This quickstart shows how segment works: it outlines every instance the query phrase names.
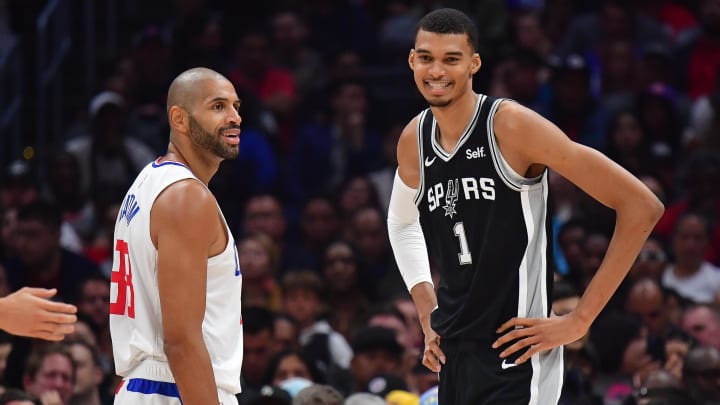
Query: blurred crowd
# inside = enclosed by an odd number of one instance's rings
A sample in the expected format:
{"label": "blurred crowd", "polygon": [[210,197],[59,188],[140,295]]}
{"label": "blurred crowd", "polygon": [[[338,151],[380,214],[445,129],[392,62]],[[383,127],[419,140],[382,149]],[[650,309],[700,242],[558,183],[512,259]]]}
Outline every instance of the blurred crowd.
{"label": "blurred crowd", "polygon": [[[473,84],[477,92],[514,99],[551,120],[572,139],[597,149],[641,179],[666,204],[666,211],[622,285],[584,339],[567,346],[562,405],[720,404],[720,0],[416,0],[268,0],[261,2],[233,2],[225,0],[146,1],[135,21],[124,23],[125,47],[116,60],[109,61],[96,94],[69,115],[66,133],[43,159],[13,161],[0,176],[0,297],[25,286],[58,288],[60,299],[79,306],[78,330],[64,342],[52,344],[0,334],[0,405],[22,400],[49,405],[110,405],[116,384],[108,326],[113,252],[113,227],[125,191],[142,167],[164,153],[168,142],[165,99],[170,80],[188,67],[205,66],[223,73],[234,83],[241,98],[242,131],[239,159],[225,162],[210,185],[236,237],[243,278],[244,358],[240,404],[432,404],[437,377],[420,364],[423,340],[415,308],[399,274],[388,241],[385,218],[395,167],[395,144],[404,125],[426,105],[415,89],[406,59],[414,39],[414,23],[429,10],[443,6],[459,8],[474,18],[480,30],[482,67]],[[558,316],[572,311],[605,254],[614,225],[614,213],[551,172],[556,278],[552,307]]]}

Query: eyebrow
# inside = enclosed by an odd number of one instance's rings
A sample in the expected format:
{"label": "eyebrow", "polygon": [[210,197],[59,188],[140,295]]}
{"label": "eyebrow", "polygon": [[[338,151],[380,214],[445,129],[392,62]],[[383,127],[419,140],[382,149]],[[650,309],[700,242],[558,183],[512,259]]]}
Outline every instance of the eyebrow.
{"label": "eyebrow", "polygon": [[[459,51],[451,51],[445,53],[445,56],[463,56],[463,53]],[[426,54],[432,53],[428,50],[420,48],[419,48],[414,51],[417,53],[428,53]]]}
{"label": "eyebrow", "polygon": [[[208,101],[208,104],[212,104],[218,102],[229,102],[231,101],[227,98],[223,97],[216,97]],[[236,100],[232,101],[232,104],[238,106],[241,104],[241,100],[237,99],[239,100]]]}

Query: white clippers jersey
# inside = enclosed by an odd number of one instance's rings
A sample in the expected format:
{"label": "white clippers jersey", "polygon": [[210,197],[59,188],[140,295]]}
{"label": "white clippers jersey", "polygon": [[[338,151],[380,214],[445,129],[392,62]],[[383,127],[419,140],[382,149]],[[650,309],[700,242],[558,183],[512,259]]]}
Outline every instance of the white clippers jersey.
{"label": "white clippers jersey", "polygon": [[[147,165],[137,177],[124,198],[115,226],[110,311],[110,326],[116,373],[123,377],[151,367],[154,375],[174,383],[163,347],[163,334],[157,276],[157,253],[150,236],[150,212],[156,198],[167,186],[184,179],[197,179],[187,167],[177,162],[162,162],[156,161]],[[241,307],[241,285],[242,281],[235,242],[226,223],[228,242],[224,252],[207,260],[207,290],[205,314],[202,327],[204,339],[210,356],[217,386],[232,393],[240,392],[240,375],[243,351]],[[225,220],[218,206],[219,215]]]}

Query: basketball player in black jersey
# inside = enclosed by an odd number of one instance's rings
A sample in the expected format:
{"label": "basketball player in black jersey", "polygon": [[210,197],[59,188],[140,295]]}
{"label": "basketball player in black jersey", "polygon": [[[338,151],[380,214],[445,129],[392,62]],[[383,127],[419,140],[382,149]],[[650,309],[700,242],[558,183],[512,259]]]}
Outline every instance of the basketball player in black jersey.
{"label": "basketball player in black jersey", "polygon": [[[556,404],[562,385],[562,346],[582,337],[627,273],[643,243],[664,211],[661,203],[640,181],[597,151],[573,142],[550,121],[517,103],[473,93],[472,78],[482,63],[476,50],[477,36],[474,25],[464,13],[451,9],[439,9],[428,14],[418,23],[414,46],[408,58],[419,91],[430,105],[406,126],[399,140],[397,154],[399,165],[390,201],[388,228],[397,263],[418,310],[425,336],[424,365],[440,374],[439,400],[441,405]],[[589,194],[616,211],[617,220],[613,237],[603,262],[574,312],[561,317],[550,317],[550,293],[552,288],[550,215],[548,211],[548,172],[550,168],[573,182]],[[436,294],[430,275],[428,254],[434,258],[441,276]]]}

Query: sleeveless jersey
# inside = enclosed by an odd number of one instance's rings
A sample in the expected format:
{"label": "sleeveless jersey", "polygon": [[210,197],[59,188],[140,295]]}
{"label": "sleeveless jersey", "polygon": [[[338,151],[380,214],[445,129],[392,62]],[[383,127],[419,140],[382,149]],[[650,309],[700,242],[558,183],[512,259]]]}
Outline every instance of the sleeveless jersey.
{"label": "sleeveless jersey", "polygon": [[437,288],[438,306],[431,315],[432,328],[443,338],[495,340],[498,336],[495,331],[503,323],[513,317],[549,317],[552,284],[551,232],[548,198],[547,170],[537,178],[526,178],[514,172],[501,155],[493,130],[494,114],[502,100],[479,94],[474,113],[453,151],[446,152],[439,143],[439,129],[430,109],[424,110],[419,116],[417,127],[420,165],[420,186],[415,200],[420,213],[420,221],[433,265],[440,271],[440,281]]}
{"label": "sleeveless jersey", "polygon": [[[162,162],[156,161],[147,165],[136,178],[125,197],[116,221],[114,237],[114,255],[111,286],[110,327],[116,372],[123,377],[130,375],[151,377],[168,382],[174,382],[163,347],[163,335],[157,275],[157,251],[150,237],[150,213],[156,198],[165,188],[180,180],[193,179],[199,181],[187,167],[177,162]],[[211,360],[217,386],[232,393],[240,392],[240,374],[243,351],[241,307],[241,287],[242,281],[234,239],[218,206],[218,212],[224,223],[228,237],[228,242],[223,252],[208,259],[206,305],[202,328],[204,340]]]}

